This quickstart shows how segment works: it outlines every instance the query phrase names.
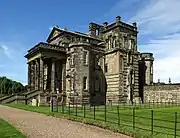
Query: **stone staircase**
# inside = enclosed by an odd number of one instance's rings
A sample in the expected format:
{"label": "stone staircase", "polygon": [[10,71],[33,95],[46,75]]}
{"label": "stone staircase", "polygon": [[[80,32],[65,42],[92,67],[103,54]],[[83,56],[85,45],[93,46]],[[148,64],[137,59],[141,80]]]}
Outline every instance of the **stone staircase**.
{"label": "stone staircase", "polygon": [[36,98],[40,93],[41,92],[37,90],[33,90],[35,91],[32,91],[24,93],[19,93],[6,96],[0,97],[0,104],[17,103],[22,104],[28,104],[30,103],[32,98]]}

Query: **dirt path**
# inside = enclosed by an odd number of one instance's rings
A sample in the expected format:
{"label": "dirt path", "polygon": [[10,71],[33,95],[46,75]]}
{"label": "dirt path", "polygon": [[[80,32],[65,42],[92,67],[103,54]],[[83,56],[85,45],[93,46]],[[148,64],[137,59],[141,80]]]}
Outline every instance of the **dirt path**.
{"label": "dirt path", "polygon": [[74,122],[69,120],[57,118],[36,113],[13,108],[0,105],[0,118],[1,118],[8,121],[12,124],[17,128],[19,129],[30,138],[130,138],[130,137],[120,134],[116,133],[93,126],[92,126],[77,122]]}

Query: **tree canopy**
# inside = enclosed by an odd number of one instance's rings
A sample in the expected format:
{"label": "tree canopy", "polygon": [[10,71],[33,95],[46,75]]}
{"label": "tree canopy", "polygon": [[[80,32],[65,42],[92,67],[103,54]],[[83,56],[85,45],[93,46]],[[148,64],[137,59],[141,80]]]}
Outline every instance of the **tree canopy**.
{"label": "tree canopy", "polygon": [[27,86],[23,86],[22,83],[15,81],[12,80],[5,77],[0,77],[0,94],[10,94],[23,92],[27,91]]}

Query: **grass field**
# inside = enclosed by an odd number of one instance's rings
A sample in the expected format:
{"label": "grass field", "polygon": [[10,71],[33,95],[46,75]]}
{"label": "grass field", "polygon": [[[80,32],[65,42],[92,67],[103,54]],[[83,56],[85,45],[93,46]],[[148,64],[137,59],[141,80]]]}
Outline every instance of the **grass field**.
{"label": "grass field", "polygon": [[1,119],[0,120],[0,138],[26,138],[26,136],[24,135],[11,125],[7,122]]}
{"label": "grass field", "polygon": [[146,108],[139,108],[132,110],[134,109],[124,109],[117,106],[106,106],[106,109],[104,106],[94,107],[87,106],[83,107],[75,107],[77,106],[71,107],[73,106],[69,107],[68,106],[64,107],[58,107],[58,111],[50,112],[50,108],[48,107],[35,107],[31,106],[10,104],[9,106],[26,110],[33,111],[46,114],[48,115],[59,116],[63,116],[73,120],[80,121],[82,121],[89,124],[93,124],[99,126],[123,133],[134,136],[139,137],[137,138],[144,137],[167,138],[175,137],[174,134],[177,137],[180,137],[180,108],[179,106],[173,107],[163,108],[163,106],[158,106],[159,108]]}

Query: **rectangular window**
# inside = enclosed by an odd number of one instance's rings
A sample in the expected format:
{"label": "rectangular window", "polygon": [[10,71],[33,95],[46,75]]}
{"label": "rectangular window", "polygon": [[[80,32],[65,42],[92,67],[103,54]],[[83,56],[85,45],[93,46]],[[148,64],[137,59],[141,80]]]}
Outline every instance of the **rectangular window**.
{"label": "rectangular window", "polygon": [[129,64],[129,54],[127,52],[127,64]]}
{"label": "rectangular window", "polygon": [[129,46],[128,49],[131,50],[132,48],[132,40],[130,38],[129,42]]}
{"label": "rectangular window", "polygon": [[71,59],[71,65],[75,65],[74,64],[75,57],[74,54],[72,54]]}
{"label": "rectangular window", "polygon": [[108,66],[109,65],[105,64],[105,73],[109,72],[108,71]]}
{"label": "rectangular window", "polygon": [[114,35],[112,38],[112,48],[115,48],[116,46],[116,37]]}
{"label": "rectangular window", "polygon": [[151,74],[153,74],[153,67],[151,63]]}
{"label": "rectangular window", "polygon": [[124,62],[122,54],[120,57],[120,71],[123,71],[124,67]]}
{"label": "rectangular window", "polygon": [[83,90],[87,90],[87,77],[83,77]]}
{"label": "rectangular window", "polygon": [[70,84],[71,94],[74,90],[74,80],[75,79],[71,78]]}
{"label": "rectangular window", "polygon": [[69,69],[71,64],[70,65],[71,61],[70,63],[70,57],[68,57],[67,60],[67,67],[66,65],[67,69]]}
{"label": "rectangular window", "polygon": [[131,57],[130,53],[127,53],[127,64],[130,64],[131,62]]}
{"label": "rectangular window", "polygon": [[84,64],[87,64],[88,63],[88,59],[87,52],[85,51],[83,56]]}

